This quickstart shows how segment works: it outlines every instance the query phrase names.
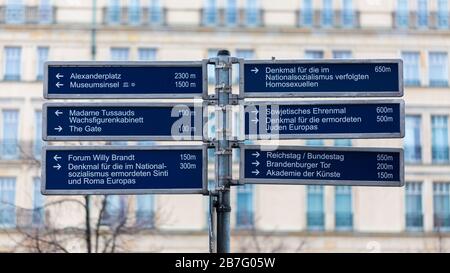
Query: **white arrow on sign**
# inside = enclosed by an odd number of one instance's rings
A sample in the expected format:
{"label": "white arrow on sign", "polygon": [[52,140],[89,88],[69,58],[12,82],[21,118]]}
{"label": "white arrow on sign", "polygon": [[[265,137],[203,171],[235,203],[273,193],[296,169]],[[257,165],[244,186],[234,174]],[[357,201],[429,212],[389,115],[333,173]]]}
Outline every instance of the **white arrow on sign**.
{"label": "white arrow on sign", "polygon": [[52,167],[58,170],[62,169],[61,168],[61,165],[59,164],[55,165]]}
{"label": "white arrow on sign", "polygon": [[58,110],[56,110],[55,113],[55,115],[59,117],[59,115],[62,115],[64,113],[62,111]]}
{"label": "white arrow on sign", "polygon": [[261,164],[260,163],[257,159],[256,162],[253,162],[251,163],[257,167]]}
{"label": "white arrow on sign", "polygon": [[64,129],[60,126],[57,127],[53,129],[57,131],[60,132]]}
{"label": "white arrow on sign", "polygon": [[56,77],[58,80],[64,77],[65,76],[59,73],[56,75]]}
{"label": "white arrow on sign", "polygon": [[59,82],[57,82],[56,85],[57,88],[61,88],[59,87],[64,86],[64,84],[62,84]]}
{"label": "white arrow on sign", "polygon": [[254,110],[250,112],[256,115],[258,115],[259,111],[258,110]]}
{"label": "white arrow on sign", "polygon": [[256,151],[255,153],[252,153],[252,156],[255,156],[257,159],[260,155],[260,153]]}
{"label": "white arrow on sign", "polygon": [[257,74],[259,71],[260,70],[256,67],[250,71],[254,72],[254,74]]}
{"label": "white arrow on sign", "polygon": [[251,172],[254,173],[252,174],[259,175],[260,171],[259,173],[259,170],[256,170]]}
{"label": "white arrow on sign", "polygon": [[56,155],[53,157],[55,161],[59,161],[57,160],[61,159],[63,158],[57,155]]}
{"label": "white arrow on sign", "polygon": [[258,124],[259,119],[258,118],[250,120],[256,124],[257,122]]}

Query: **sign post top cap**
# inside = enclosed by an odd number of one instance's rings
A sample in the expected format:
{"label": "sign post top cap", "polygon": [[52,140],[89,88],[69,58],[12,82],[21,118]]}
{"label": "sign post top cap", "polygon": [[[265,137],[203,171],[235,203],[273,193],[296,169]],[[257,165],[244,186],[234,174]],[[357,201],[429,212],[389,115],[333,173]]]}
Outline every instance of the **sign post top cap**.
{"label": "sign post top cap", "polygon": [[230,51],[225,49],[221,49],[223,50],[219,50],[217,55],[220,56],[230,56]]}

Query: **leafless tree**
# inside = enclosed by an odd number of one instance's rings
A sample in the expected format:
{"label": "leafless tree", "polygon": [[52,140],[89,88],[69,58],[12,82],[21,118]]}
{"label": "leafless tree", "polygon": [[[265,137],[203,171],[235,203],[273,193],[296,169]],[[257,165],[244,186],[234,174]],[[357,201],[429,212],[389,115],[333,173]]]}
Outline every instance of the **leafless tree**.
{"label": "leafless tree", "polygon": [[[107,212],[108,200],[108,196],[99,196],[95,198],[91,197],[89,203],[82,202],[85,200],[74,198],[64,198],[51,202],[47,202],[44,207],[31,210],[16,207],[18,218],[16,231],[21,235],[14,239],[16,243],[16,251],[43,252],[69,252],[108,253],[120,252],[129,250],[125,238],[139,234],[145,231],[146,235],[159,233],[155,227],[159,225],[162,217],[159,217],[159,213],[148,214],[148,219],[138,218],[135,213],[130,213],[130,204],[128,201],[122,211]],[[63,224],[57,224],[58,215],[65,212],[64,206],[77,207],[86,213],[87,209],[91,211],[91,215],[89,219],[91,228],[89,232],[86,232],[86,224],[82,222],[88,220],[84,216],[81,223],[67,226]],[[43,221],[33,222],[39,210],[43,210]],[[155,246],[154,251],[159,251]]]}

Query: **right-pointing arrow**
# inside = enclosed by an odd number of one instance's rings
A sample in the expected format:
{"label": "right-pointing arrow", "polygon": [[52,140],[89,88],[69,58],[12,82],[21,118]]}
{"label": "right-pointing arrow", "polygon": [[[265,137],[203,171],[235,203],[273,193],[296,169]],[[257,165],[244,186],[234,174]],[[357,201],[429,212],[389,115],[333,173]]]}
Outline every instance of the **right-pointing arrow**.
{"label": "right-pointing arrow", "polygon": [[260,70],[256,67],[251,70],[251,71],[255,73],[253,74],[257,74],[259,71]]}
{"label": "right-pointing arrow", "polygon": [[254,162],[251,163],[256,166],[257,168],[260,164],[261,163],[257,160]]}
{"label": "right-pointing arrow", "polygon": [[260,171],[256,169],[255,171],[252,171],[252,173],[258,176],[260,172],[258,172]]}
{"label": "right-pointing arrow", "polygon": [[55,165],[52,167],[58,170],[62,169],[61,168],[61,165],[59,164]]}
{"label": "right-pointing arrow", "polygon": [[254,153],[252,153],[252,156],[255,156],[257,159],[260,155],[261,154],[257,151]]}
{"label": "right-pointing arrow", "polygon": [[53,129],[57,131],[60,132],[64,129],[60,126],[57,127]]}

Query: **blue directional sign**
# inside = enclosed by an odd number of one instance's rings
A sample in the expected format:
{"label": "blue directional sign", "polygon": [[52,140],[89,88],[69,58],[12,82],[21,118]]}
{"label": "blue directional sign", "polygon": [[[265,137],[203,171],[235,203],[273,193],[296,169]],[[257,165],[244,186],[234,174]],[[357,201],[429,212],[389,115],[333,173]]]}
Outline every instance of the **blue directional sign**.
{"label": "blue directional sign", "polygon": [[313,138],[379,138],[383,137],[396,138],[404,138],[404,102],[400,100],[370,100],[368,101],[320,101],[283,103],[279,102],[247,103],[245,107],[246,118],[245,131],[247,139],[267,139],[271,138],[282,139]]}
{"label": "blue directional sign", "polygon": [[243,79],[241,83],[241,91],[245,97],[344,97],[367,96],[403,96],[403,69],[401,60],[275,60],[273,61],[245,61],[241,62]]}
{"label": "blue directional sign", "polygon": [[97,147],[79,146],[75,147],[46,147],[43,151],[42,182],[42,194],[65,194],[69,195],[86,194],[129,194],[152,193],[206,193],[206,149],[202,146],[175,146],[143,147],[109,147],[101,146]]}
{"label": "blue directional sign", "polygon": [[272,150],[268,147],[252,145],[241,146],[241,157],[240,176],[244,183],[267,184],[302,184],[335,185],[382,186],[404,186],[404,162],[402,149],[352,148],[318,147],[302,147],[282,146]]}
{"label": "blue directional sign", "polygon": [[44,98],[187,98],[203,97],[207,89],[207,80],[205,64],[201,62],[47,62],[45,66],[44,85]]}
{"label": "blue directional sign", "polygon": [[203,126],[204,122],[202,104],[195,106],[191,103],[168,104],[136,103],[52,103],[43,105],[43,140],[50,140],[202,140]]}

